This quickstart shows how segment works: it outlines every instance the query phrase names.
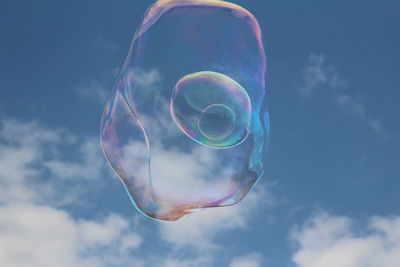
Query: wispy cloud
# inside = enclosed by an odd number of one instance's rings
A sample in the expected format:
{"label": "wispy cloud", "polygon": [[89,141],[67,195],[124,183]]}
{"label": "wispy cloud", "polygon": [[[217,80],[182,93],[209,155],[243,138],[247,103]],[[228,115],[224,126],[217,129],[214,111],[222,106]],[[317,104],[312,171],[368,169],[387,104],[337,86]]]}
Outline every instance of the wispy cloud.
{"label": "wispy cloud", "polygon": [[137,88],[138,90],[153,91],[160,90],[159,88],[160,84],[162,81],[162,77],[160,73],[155,69],[148,71],[144,71],[140,69],[134,69],[130,71],[129,71],[126,76],[127,84],[130,88]]}
{"label": "wispy cloud", "polygon": [[[190,147],[179,144],[171,146],[170,138],[176,136],[179,129],[171,121],[170,114],[165,108],[169,106],[160,104],[160,113],[155,119],[151,119],[144,115],[140,119],[148,132],[152,133],[152,187],[157,194],[163,198],[180,203],[189,203],[224,195],[225,190],[229,190],[230,181],[221,179],[238,171],[228,164],[223,164],[227,151],[221,150],[213,150],[200,146]],[[256,211],[262,203],[263,207],[275,205],[275,200],[268,188],[258,185],[246,197],[241,203],[228,207],[208,208],[195,212],[189,216],[182,218],[178,221],[170,222],[159,222],[158,229],[160,240],[166,243],[171,252],[154,265],[163,266],[213,266],[217,256],[224,247],[218,239],[219,236],[237,231],[249,231]],[[140,185],[140,187],[147,186],[147,173],[148,167],[142,158],[146,150],[141,142],[130,140],[125,144],[121,144],[121,162],[130,162],[121,166],[120,172],[136,175],[129,181]]]}
{"label": "wispy cloud", "polygon": [[98,138],[91,137],[93,138],[86,138],[81,142],[77,148],[77,154],[74,160],[68,160],[59,158],[55,158],[47,160],[43,165],[49,170],[51,175],[55,176],[62,179],[72,179],[95,180],[100,178],[103,176],[105,169],[105,162],[100,148],[100,144]]}
{"label": "wispy cloud", "polygon": [[[113,213],[101,212],[101,216],[95,216],[91,219],[84,219],[70,213],[64,204],[77,205],[86,201],[87,190],[80,191],[79,188],[90,188],[95,184],[96,189],[103,179],[108,179],[95,138],[78,138],[65,129],[52,129],[38,122],[23,122],[2,117],[0,125],[0,266],[16,267],[69,266],[85,267],[138,266],[189,266],[193,267],[213,266],[223,246],[216,238],[221,234],[241,230],[245,231],[250,229],[252,219],[259,204],[271,199],[269,192],[259,186],[241,203],[231,207],[207,209],[196,213],[178,222],[159,223],[156,234],[166,249],[151,258],[137,253],[146,239],[136,220]],[[261,259],[256,253],[232,259],[231,266],[256,266]]]}
{"label": "wispy cloud", "polygon": [[337,73],[334,67],[326,64],[326,60],[324,55],[315,54],[311,54],[308,59],[308,63],[303,69],[303,84],[298,88],[301,95],[306,96],[310,96],[315,93],[315,91],[325,87],[330,88],[335,88],[344,85],[344,81],[339,78]]}
{"label": "wispy cloud", "polygon": [[[73,202],[92,189],[90,184],[95,183],[98,187],[104,184],[104,176],[112,176],[101,152],[98,138],[78,138],[71,133],[64,129],[50,129],[37,122],[22,122],[15,120],[3,118],[0,123],[0,201],[35,201],[50,202],[55,205],[63,205]],[[67,151],[75,151],[75,155],[72,159]],[[68,194],[60,194],[60,192],[68,192]]]}
{"label": "wispy cloud", "polygon": [[174,223],[160,223],[160,232],[163,239],[172,244],[178,248],[190,248],[199,251],[209,251],[213,249],[219,250],[219,245],[216,238],[221,233],[230,231],[234,229],[246,229],[249,225],[253,213],[257,206],[261,201],[261,199],[265,199],[267,192],[259,186],[256,190],[252,191],[242,202],[234,206],[229,207],[209,208],[195,213]]}
{"label": "wispy cloud", "polygon": [[73,266],[82,267],[94,267],[130,265],[138,260],[128,255],[139,247],[142,241],[141,237],[133,231],[134,226],[125,219],[118,215],[112,214],[101,220],[77,220],[70,216],[66,211],[43,205],[34,205],[26,203],[15,205],[10,204],[0,207],[0,243],[1,247],[0,254],[0,265],[11,267],[35,267],[52,266],[69,267]]}
{"label": "wispy cloud", "polygon": [[[268,190],[259,186],[240,203],[233,206],[204,209],[173,223],[167,222],[160,223],[159,228],[160,236],[164,241],[168,243],[172,250],[167,259],[165,266],[199,267],[204,266],[215,266],[220,254],[224,251],[225,246],[219,239],[220,236],[241,232],[250,231],[252,222],[261,203],[265,204],[270,199]],[[229,266],[234,267],[255,267],[262,266],[263,259],[259,253],[254,252],[249,254],[232,258]],[[192,255],[189,259],[185,255]]]}
{"label": "wispy cloud", "polygon": [[212,259],[208,255],[206,256],[202,256],[190,259],[184,259],[172,256],[168,256],[163,260],[161,260],[158,264],[159,266],[168,267],[195,267],[212,266]]}
{"label": "wispy cloud", "polygon": [[119,50],[119,46],[110,40],[103,37],[100,37],[96,39],[94,43],[95,46],[111,52],[115,52]]}
{"label": "wispy cloud", "polygon": [[[93,169],[85,174],[85,169],[97,168],[102,169],[100,165],[90,166],[91,162],[84,161],[80,163],[63,162],[63,149],[83,144],[81,152],[85,158],[97,159],[97,151],[93,147],[92,140],[83,142],[79,140],[66,130],[48,128],[37,122],[22,122],[2,117],[0,125],[0,266],[19,267],[32,267],[53,266],[68,267],[72,266],[85,267],[97,267],[131,265],[134,261],[136,266],[140,266],[140,260],[131,254],[142,244],[142,237],[134,231],[135,223],[116,214],[110,214],[101,218],[87,220],[74,217],[66,210],[59,207],[60,202],[81,203],[85,199],[79,194],[74,198],[70,196],[77,187],[91,188],[83,180],[96,179],[95,185],[100,181],[100,177],[91,177]],[[68,184],[59,181],[73,178],[72,174],[76,175],[73,183]],[[83,176],[79,176],[77,168],[82,168]],[[54,162],[58,162],[58,167],[54,168]],[[61,171],[68,172],[67,176]],[[74,170],[69,173],[68,168]]]}
{"label": "wispy cloud", "polygon": [[[118,148],[107,150],[111,145],[105,143],[106,152],[119,160],[117,168],[120,174],[125,176],[130,188],[152,188],[152,192],[162,199],[166,199],[165,203],[173,203],[178,205],[204,203],[220,199],[228,194],[235,184],[234,175],[242,171],[242,164],[230,164],[226,159],[237,157],[240,150],[219,150],[206,148],[185,137],[171,118],[168,102],[157,97],[157,90],[164,78],[155,70],[146,72],[139,70],[132,70],[124,77],[128,88],[144,90],[142,98],[149,97],[155,97],[154,112],[140,114],[141,124],[150,138],[151,148],[151,185],[148,184],[148,167],[146,159],[147,152],[144,141],[137,140],[134,135],[120,143]],[[223,247],[218,240],[218,236],[236,231],[244,231],[249,230],[250,223],[259,204],[268,205],[273,202],[269,192],[259,185],[239,204],[228,207],[209,208],[197,211],[189,216],[173,222],[159,222],[158,229],[160,238],[172,252],[155,265],[162,266],[213,266],[216,257]],[[160,214],[165,211],[170,212],[169,208],[160,207]],[[176,143],[177,137],[181,137],[180,142]]]}
{"label": "wispy cloud", "polygon": [[[93,78],[89,80],[80,84],[75,88],[75,92],[79,98],[80,98],[84,101],[90,101],[101,105],[105,105],[108,99],[111,95],[113,88],[113,84],[111,84],[107,87],[105,86],[105,82],[100,79],[95,79]],[[125,77],[121,77],[125,80],[125,85],[129,87],[144,91],[148,94],[156,92],[160,87],[160,83],[162,82],[162,78],[157,70],[151,70],[146,72],[141,70],[136,69],[127,73]],[[119,69],[116,68],[107,76],[115,78],[118,75]]]}
{"label": "wispy cloud", "polygon": [[[152,180],[155,191],[164,198],[182,201],[193,201],[197,199],[214,197],[229,189],[229,187],[217,187],[222,192],[215,192],[216,181],[222,180],[220,176],[229,175],[238,170],[233,170],[228,166],[224,166],[221,162],[220,155],[223,151],[207,149],[201,146],[197,146],[188,152],[187,147],[172,146],[164,146],[165,141],[170,135],[175,136],[173,132],[177,130],[175,126],[170,130],[170,126],[164,118],[170,114],[165,112],[158,117],[157,129],[152,129],[151,133],[157,133],[162,128],[157,140],[152,140]],[[276,201],[269,190],[259,185],[247,195],[241,203],[229,207],[209,208],[198,211],[189,216],[173,222],[159,223],[159,229],[162,239],[173,246],[176,250],[185,249],[191,249],[199,252],[220,249],[216,238],[220,233],[230,231],[234,229],[246,229],[254,211],[260,203],[269,207],[275,205]],[[128,166],[136,166],[134,170],[127,169],[126,173],[135,173],[135,182],[147,181],[147,164],[139,164],[145,150],[140,142],[131,142],[123,146],[123,152],[122,161],[132,163]],[[143,124],[148,126],[147,129],[151,129],[143,116]]]}
{"label": "wispy cloud", "polygon": [[48,191],[49,187],[39,178],[43,173],[44,169],[36,167],[45,160],[45,157],[52,157],[54,152],[54,145],[62,141],[66,143],[71,143],[75,142],[75,138],[64,130],[51,130],[42,126],[36,122],[27,122],[25,123],[10,119],[3,118],[0,122],[0,203],[10,202],[31,201],[37,200],[41,191],[45,195]]}
{"label": "wispy cloud", "polygon": [[363,105],[352,97],[346,94],[342,94],[335,97],[335,101],[338,107],[353,114],[353,115],[357,117],[361,120],[366,122],[369,127],[378,134],[384,138],[388,138],[388,135],[385,130],[379,119],[371,117],[367,112],[364,105]]}
{"label": "wispy cloud", "polygon": [[292,259],[297,266],[302,267],[362,267],[366,266],[371,267],[397,267],[400,261],[400,217],[374,217],[369,220],[367,226],[362,229],[355,227],[355,222],[351,218],[344,216],[335,216],[325,213],[320,213],[311,218],[304,226],[294,229],[291,237],[297,247]]}
{"label": "wispy cloud", "polygon": [[75,89],[75,91],[79,97],[86,101],[98,102],[100,104],[105,105],[108,97],[110,96],[112,88],[105,88],[105,86],[97,80],[96,79],[92,79],[87,82],[80,85]]}
{"label": "wispy cloud", "polygon": [[261,267],[263,262],[262,259],[263,259],[262,255],[256,253],[252,253],[244,256],[234,258],[231,262],[229,266],[230,267]]}
{"label": "wispy cloud", "polygon": [[358,101],[349,93],[339,93],[338,88],[343,88],[347,85],[346,81],[339,76],[338,72],[334,66],[327,64],[325,55],[317,54],[311,54],[306,65],[303,69],[303,84],[298,89],[300,94],[304,97],[313,97],[318,90],[325,89],[325,94],[329,94],[333,99],[336,106],[340,109],[350,113],[357,118],[363,121],[375,132],[383,138],[387,138],[388,136],[380,120],[368,113],[365,105]]}

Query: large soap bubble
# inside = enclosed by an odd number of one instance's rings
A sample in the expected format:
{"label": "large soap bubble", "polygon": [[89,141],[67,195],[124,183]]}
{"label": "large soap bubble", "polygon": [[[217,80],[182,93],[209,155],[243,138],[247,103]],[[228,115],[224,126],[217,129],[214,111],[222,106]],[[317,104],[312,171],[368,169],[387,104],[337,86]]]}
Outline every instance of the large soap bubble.
{"label": "large soap bubble", "polygon": [[103,150],[110,164],[122,180],[132,201],[139,211],[152,218],[164,220],[176,220],[199,208],[227,206],[241,201],[263,174],[263,158],[268,128],[268,115],[265,109],[265,57],[260,28],[254,16],[242,7],[228,2],[216,0],[159,0],[147,12],[140,27],[137,31],[127,58],[120,72],[111,97],[104,111],[101,127],[101,139]]}

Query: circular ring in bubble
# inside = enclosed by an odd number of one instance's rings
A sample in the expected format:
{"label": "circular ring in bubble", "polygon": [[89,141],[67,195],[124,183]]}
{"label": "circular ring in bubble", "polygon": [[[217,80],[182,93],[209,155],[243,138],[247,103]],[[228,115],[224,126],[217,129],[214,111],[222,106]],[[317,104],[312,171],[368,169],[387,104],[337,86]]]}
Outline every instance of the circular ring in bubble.
{"label": "circular ring in bubble", "polygon": [[178,127],[189,137],[195,141],[203,145],[214,148],[229,148],[237,145],[244,141],[248,135],[251,118],[251,101],[246,91],[241,85],[231,78],[226,75],[220,73],[208,71],[204,71],[187,75],[180,79],[175,86],[171,99],[170,108],[171,114]]}

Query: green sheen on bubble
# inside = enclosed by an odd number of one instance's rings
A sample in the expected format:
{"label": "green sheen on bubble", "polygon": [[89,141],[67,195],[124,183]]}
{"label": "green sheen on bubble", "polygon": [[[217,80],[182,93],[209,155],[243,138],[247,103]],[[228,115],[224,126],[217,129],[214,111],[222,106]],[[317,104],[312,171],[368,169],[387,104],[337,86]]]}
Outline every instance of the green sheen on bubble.
{"label": "green sheen on bubble", "polygon": [[201,208],[231,206],[243,199],[264,173],[263,164],[269,125],[265,94],[265,76],[266,62],[260,27],[254,16],[247,10],[235,4],[217,0],[159,0],[148,9],[140,26],[137,30],[129,52],[104,111],[101,124],[101,142],[104,153],[111,166],[120,178],[135,207],[144,215],[155,219],[174,221]]}

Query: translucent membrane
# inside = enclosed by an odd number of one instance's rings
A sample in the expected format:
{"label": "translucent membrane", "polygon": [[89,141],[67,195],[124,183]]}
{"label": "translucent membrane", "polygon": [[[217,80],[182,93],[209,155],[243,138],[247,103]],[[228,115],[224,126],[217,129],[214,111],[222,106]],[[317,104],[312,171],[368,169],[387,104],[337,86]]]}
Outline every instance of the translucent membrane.
{"label": "translucent membrane", "polygon": [[215,148],[228,148],[237,145],[247,137],[249,130],[251,115],[251,102],[246,90],[228,76],[219,73],[211,72],[198,72],[186,76],[179,80],[174,90],[171,100],[171,114],[178,127],[188,136],[198,143]]}
{"label": "translucent membrane", "polygon": [[101,139],[103,150],[110,164],[122,180],[133,202],[140,212],[152,218],[164,220],[176,220],[200,208],[225,206],[235,204],[244,198],[263,173],[263,158],[269,122],[265,106],[265,57],[259,25],[253,15],[243,8],[231,3],[215,0],[159,0],[148,10],[141,25],[136,34],[125,63],[120,72],[111,97],[104,111],[101,127]]}

